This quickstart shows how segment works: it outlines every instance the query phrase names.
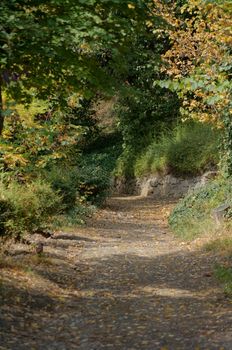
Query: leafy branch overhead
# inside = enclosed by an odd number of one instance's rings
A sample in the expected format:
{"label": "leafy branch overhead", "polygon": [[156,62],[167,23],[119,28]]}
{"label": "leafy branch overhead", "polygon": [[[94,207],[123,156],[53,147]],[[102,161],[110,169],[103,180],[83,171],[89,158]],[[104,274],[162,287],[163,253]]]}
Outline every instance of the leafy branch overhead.
{"label": "leafy branch overhead", "polygon": [[169,32],[171,43],[171,47],[163,56],[163,71],[168,75],[168,79],[161,81],[156,81],[155,84],[167,89],[177,92],[182,102],[180,110],[184,119],[193,118],[202,122],[211,123],[215,126],[224,129],[225,133],[223,155],[228,174],[232,172],[232,152],[231,141],[232,119],[232,110],[231,99],[232,93],[231,82],[232,66],[231,62],[232,28],[231,22],[232,12],[232,6],[230,1],[212,1],[190,0],[181,7],[177,16],[174,10],[169,23],[173,25]]}
{"label": "leafy branch overhead", "polygon": [[178,19],[174,28],[170,33],[172,44],[171,49],[167,51],[163,57],[166,65],[165,69],[172,80],[165,82],[161,82],[161,86],[178,91],[180,96],[183,100],[183,111],[188,114],[203,121],[210,121],[220,125],[224,107],[230,104],[231,98],[231,49],[232,41],[230,36],[232,28],[231,23],[232,7],[230,1],[213,2],[197,1],[190,1],[181,8],[182,17]]}
{"label": "leafy branch overhead", "polygon": [[[223,132],[223,145],[221,149],[221,169],[225,169],[229,175],[232,171],[231,72],[231,1],[180,0],[175,2],[156,0],[50,0],[1,0],[0,7],[0,165],[5,189],[14,180],[22,186],[41,178],[49,183],[54,191],[60,192],[67,212],[85,201],[93,202],[106,196],[112,174],[131,178],[144,171],[176,172],[183,175],[195,175],[209,168],[218,166],[218,139]],[[197,120],[196,124],[189,122],[182,126],[182,121]],[[97,156],[99,146],[101,150],[101,157]],[[193,155],[199,146],[202,150]],[[210,151],[215,149],[215,154],[211,156]],[[188,148],[183,146],[188,139]]]}
{"label": "leafy branch overhead", "polygon": [[21,89],[35,87],[41,98],[58,90],[61,95],[73,86],[84,91],[88,87],[96,87],[108,81],[99,75],[104,72],[100,58],[107,50],[113,48],[116,53],[128,40],[134,29],[134,23],[138,18],[141,8],[136,1],[132,11],[129,6],[121,1],[77,1],[71,0],[65,1],[39,1],[25,1],[3,0],[0,5],[1,30],[0,39],[0,47],[1,53],[0,68],[3,85],[7,85],[8,90],[14,98],[25,97],[25,92]]}

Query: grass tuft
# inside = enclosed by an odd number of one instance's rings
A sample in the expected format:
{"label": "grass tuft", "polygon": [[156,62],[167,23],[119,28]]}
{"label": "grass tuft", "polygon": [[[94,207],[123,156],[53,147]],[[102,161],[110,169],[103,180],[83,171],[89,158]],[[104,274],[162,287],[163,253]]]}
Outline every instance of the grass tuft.
{"label": "grass tuft", "polygon": [[136,177],[158,173],[171,173],[178,176],[178,175],[187,176],[200,174],[204,171],[217,165],[219,161],[219,146],[220,132],[208,125],[195,122],[179,124],[179,125],[171,131],[167,131],[161,136],[159,140],[155,140],[138,158],[135,163],[135,175]]}
{"label": "grass tuft", "polygon": [[[174,209],[169,218],[169,223],[174,233],[183,239],[193,239],[198,236],[208,232],[214,233],[218,228],[214,219],[211,215],[212,210],[224,203],[232,203],[232,179],[218,179],[209,183],[205,186],[194,190],[187,194],[177,205]],[[231,228],[231,214],[229,211],[228,214],[227,221],[225,221],[225,225],[227,225],[229,231]]]}
{"label": "grass tuft", "polygon": [[224,288],[225,295],[231,298],[232,296],[232,267],[225,266],[221,265],[217,265],[215,268],[215,275],[219,281],[223,284]]}

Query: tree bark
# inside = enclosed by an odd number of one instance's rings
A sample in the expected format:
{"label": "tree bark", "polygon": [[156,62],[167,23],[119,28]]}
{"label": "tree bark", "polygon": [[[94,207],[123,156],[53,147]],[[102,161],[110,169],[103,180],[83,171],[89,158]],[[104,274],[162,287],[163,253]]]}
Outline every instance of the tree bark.
{"label": "tree bark", "polygon": [[223,116],[224,131],[222,147],[222,160],[221,162],[223,174],[230,178],[232,175],[232,120],[231,113],[230,111],[232,106],[230,105],[226,107]]}
{"label": "tree bark", "polygon": [[225,124],[226,127],[224,139],[224,151],[226,155],[226,173],[228,176],[232,176],[232,122],[231,117],[228,117],[228,118]]}
{"label": "tree bark", "polygon": [[4,122],[3,108],[3,104],[2,89],[2,81],[0,77],[0,137],[1,135],[3,130]]}

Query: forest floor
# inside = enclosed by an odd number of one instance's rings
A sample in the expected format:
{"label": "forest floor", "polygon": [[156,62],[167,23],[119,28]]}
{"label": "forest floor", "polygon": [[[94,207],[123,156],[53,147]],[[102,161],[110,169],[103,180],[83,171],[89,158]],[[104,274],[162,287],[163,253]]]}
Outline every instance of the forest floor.
{"label": "forest floor", "polygon": [[35,256],[26,246],[11,247],[11,255],[0,261],[0,349],[77,350],[100,350],[104,349],[121,350],[175,350],[232,349],[232,305],[230,300],[225,297],[212,272],[213,267],[218,258],[203,249],[199,239],[192,243],[178,241],[169,231],[167,225],[167,216],[174,203],[169,202],[157,202],[153,199],[136,197],[110,198],[104,209],[98,211],[94,217],[83,227],[78,228],[72,232],[56,232],[52,238],[44,239],[44,252],[41,257]]}

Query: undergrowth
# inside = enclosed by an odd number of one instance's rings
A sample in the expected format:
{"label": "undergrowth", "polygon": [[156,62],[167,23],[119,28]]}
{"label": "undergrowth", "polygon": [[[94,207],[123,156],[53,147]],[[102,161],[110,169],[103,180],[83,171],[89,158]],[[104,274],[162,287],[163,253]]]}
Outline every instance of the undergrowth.
{"label": "undergrowth", "polygon": [[220,132],[205,124],[194,122],[180,124],[170,131],[165,131],[159,139],[154,141],[137,159],[134,166],[134,171],[136,177],[158,173],[171,173],[175,175],[184,175],[189,176],[199,174],[206,170],[216,166],[219,160],[219,146]]}
{"label": "undergrowth", "polygon": [[206,185],[191,192],[179,202],[169,217],[169,224],[176,235],[182,239],[192,240],[199,236],[204,236],[210,241],[203,247],[208,251],[212,253],[216,256],[220,256],[220,260],[221,262],[214,266],[215,277],[222,283],[224,289],[225,295],[232,297],[232,270],[231,266],[232,258],[232,240],[231,236],[232,230],[232,211],[230,208],[225,214],[225,220],[220,225],[215,222],[215,219],[212,214],[212,210],[223,204],[228,203],[232,209],[232,178],[229,179],[218,179],[211,182]]}
{"label": "undergrowth", "polygon": [[220,232],[220,238],[214,239],[209,242],[205,245],[205,249],[209,252],[211,252],[215,255],[220,255],[223,261],[223,263],[217,263],[214,267],[214,272],[215,276],[222,284],[224,288],[224,291],[227,296],[232,297],[232,270],[231,266],[232,258],[232,241],[231,232],[232,230],[229,231]]}
{"label": "undergrowth", "polygon": [[225,256],[228,256],[232,258],[232,237],[221,237],[223,238],[218,238],[207,243],[205,247],[207,251],[210,251],[214,253],[219,253]]}
{"label": "undergrowth", "polygon": [[21,184],[15,181],[11,181],[8,185],[1,182],[0,185],[0,229],[1,235],[8,235],[18,238],[23,234],[29,232],[33,232],[51,225],[53,216],[62,211],[62,202],[60,194],[52,189],[50,184],[40,180],[36,180],[26,184]]}
{"label": "undergrowth", "polygon": [[[192,239],[205,232],[213,231],[217,228],[216,226],[215,219],[213,219],[211,214],[213,209],[224,203],[232,204],[232,179],[217,179],[200,188],[194,190],[187,194],[177,205],[169,218],[169,224],[176,235],[184,239]],[[227,224],[230,225],[232,212],[229,210],[227,214],[228,218]]]}
{"label": "undergrowth", "polygon": [[106,197],[109,193],[111,188],[111,181],[116,164],[118,158],[121,152],[121,141],[120,137],[117,133],[101,134],[91,145],[90,143],[88,147],[83,153],[83,155],[78,167],[80,183],[81,183],[80,190],[80,194],[85,196],[85,199],[93,204],[97,205],[101,205],[104,201]]}
{"label": "undergrowth", "polygon": [[33,233],[39,230],[54,229],[68,227],[73,227],[77,225],[82,224],[87,216],[91,215],[96,206],[101,205],[109,192],[110,186],[111,173],[115,165],[118,153],[120,152],[118,138],[114,135],[110,135],[99,134],[98,138],[94,139],[94,142],[88,142],[88,147],[82,150],[81,156],[78,152],[72,158],[72,164],[70,160],[58,161],[55,163],[49,163],[46,167],[32,171],[27,171],[22,167],[18,166],[12,170],[10,169],[6,172],[2,172],[2,179],[0,185],[0,235],[6,237],[12,237],[19,238],[26,233]]}
{"label": "undergrowth", "polygon": [[219,281],[223,284],[225,293],[228,297],[232,297],[232,267],[220,265],[217,265],[215,268],[215,275]]}

